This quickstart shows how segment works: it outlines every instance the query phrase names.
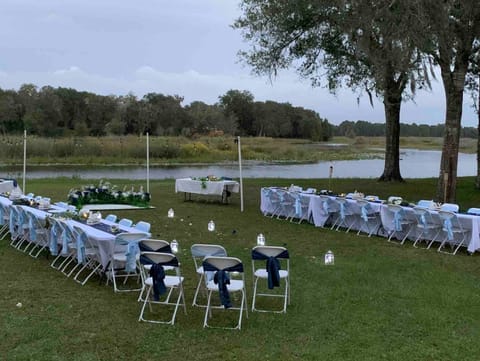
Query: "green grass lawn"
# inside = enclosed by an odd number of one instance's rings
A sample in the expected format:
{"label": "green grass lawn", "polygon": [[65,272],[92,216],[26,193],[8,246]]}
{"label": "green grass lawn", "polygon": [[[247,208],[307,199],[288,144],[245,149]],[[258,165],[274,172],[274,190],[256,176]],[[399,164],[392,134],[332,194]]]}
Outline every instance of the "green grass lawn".
{"label": "green grass lawn", "polygon": [[[180,311],[174,326],[139,323],[137,319],[140,309],[136,293],[114,294],[112,288],[94,278],[83,287],[49,266],[51,258],[34,259],[11,248],[5,240],[0,242],[1,295],[0,300],[0,360],[356,360],[480,360],[480,263],[478,254],[470,256],[463,250],[453,257],[430,250],[413,248],[410,243],[400,246],[376,237],[357,236],[355,232],[345,233],[263,217],[259,210],[260,186],[287,186],[293,183],[306,187],[327,188],[327,180],[249,179],[244,181],[246,210],[241,214],[238,195],[234,194],[228,206],[197,195],[192,202],[184,202],[182,194],[174,194],[174,180],[150,182],[153,210],[118,211],[117,216],[151,222],[153,237],[169,240],[177,239],[181,247],[179,256],[186,279],[187,315]],[[284,245],[290,250],[292,299],[286,314],[250,313],[239,331],[202,329],[204,309],[190,306],[197,280],[189,250],[193,243],[216,243],[224,245],[230,255],[238,257],[245,262],[248,296],[251,305],[252,285],[250,253],[259,232],[264,234],[269,245]],[[334,181],[332,187],[338,193],[356,190],[384,198],[398,194],[411,201],[433,198],[436,179],[409,180],[403,184],[378,183],[374,180],[344,179]],[[90,182],[67,178],[28,181],[27,191],[50,196],[53,201],[66,200],[68,190]],[[458,182],[458,201],[462,209],[480,205],[480,192],[473,189],[474,178],[461,178]],[[322,257],[329,248],[335,253],[335,266],[324,266]],[[141,182],[110,181],[121,188],[125,185],[138,187]],[[208,220],[215,220],[216,232],[207,232]],[[175,219],[166,218],[169,207],[175,209]]]}

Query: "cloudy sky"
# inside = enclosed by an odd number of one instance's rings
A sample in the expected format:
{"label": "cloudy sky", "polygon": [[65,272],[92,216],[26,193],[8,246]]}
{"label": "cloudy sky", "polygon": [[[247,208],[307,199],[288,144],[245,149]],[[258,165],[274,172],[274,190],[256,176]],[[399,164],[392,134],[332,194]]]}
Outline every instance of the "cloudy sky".
{"label": "cloudy sky", "polygon": [[[272,83],[266,78],[252,77],[249,69],[238,61],[237,51],[248,46],[242,42],[241,33],[229,27],[240,14],[237,0],[4,0],[0,1],[0,89],[18,89],[21,84],[32,83],[40,87],[46,85],[67,87],[103,94],[125,95],[130,92],[140,97],[151,91],[168,95],[178,94],[185,98],[184,105],[197,100],[213,104],[230,89],[249,90],[258,101],[273,100],[314,110],[334,124],[347,120],[363,120],[383,122],[384,118],[382,103],[378,103],[372,108],[365,97],[357,105],[357,96],[346,89],[334,96],[324,89],[312,87],[292,72],[281,73]],[[409,123],[438,124],[444,121],[444,103],[442,85],[436,82],[433,92],[419,93],[415,101],[403,105],[402,122]],[[463,119],[463,126],[476,126],[476,116],[470,106],[470,100],[467,95]]]}

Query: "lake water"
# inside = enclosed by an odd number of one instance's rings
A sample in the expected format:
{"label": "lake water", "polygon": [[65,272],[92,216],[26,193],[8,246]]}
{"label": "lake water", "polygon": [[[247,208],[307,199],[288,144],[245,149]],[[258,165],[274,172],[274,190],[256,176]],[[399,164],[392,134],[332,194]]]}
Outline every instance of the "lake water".
{"label": "lake water", "polygon": [[[329,178],[329,167],[333,165],[333,178],[377,178],[382,174],[384,166],[384,159],[322,162],[312,164],[290,165],[243,165],[242,173],[244,178]],[[64,166],[58,167],[51,166],[45,167],[31,167],[27,167],[27,179],[65,177],[76,177],[86,179],[146,179],[146,167],[129,166],[93,167]],[[403,149],[401,153],[400,170],[403,178],[425,178],[438,177],[441,151],[422,151],[411,149]],[[200,177],[209,175],[224,176],[234,178],[239,178],[239,171],[238,164],[230,165],[186,166],[151,167],[149,171],[150,179],[173,179],[193,176]],[[476,176],[476,154],[459,153],[458,176]],[[22,168],[12,169],[5,167],[0,169],[0,177],[11,178],[21,178]]]}

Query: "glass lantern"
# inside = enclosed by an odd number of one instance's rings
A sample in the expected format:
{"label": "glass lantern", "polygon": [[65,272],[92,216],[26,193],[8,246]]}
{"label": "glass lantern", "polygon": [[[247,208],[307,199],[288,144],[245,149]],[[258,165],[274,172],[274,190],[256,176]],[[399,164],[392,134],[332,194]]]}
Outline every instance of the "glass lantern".
{"label": "glass lantern", "polygon": [[329,249],[325,255],[325,265],[334,265],[334,255],[332,251],[330,250]]}
{"label": "glass lantern", "polygon": [[215,222],[214,224],[213,220],[210,220],[208,224],[208,231],[212,232],[215,231]]}
{"label": "glass lantern", "polygon": [[176,254],[177,252],[178,254],[179,249],[179,245],[177,241],[177,239],[176,241],[175,239],[171,241],[170,245],[172,253]]}
{"label": "glass lantern", "polygon": [[260,246],[264,246],[265,244],[265,236],[261,233],[257,235],[257,245]]}
{"label": "glass lantern", "polygon": [[174,218],[174,210],[171,208],[169,209],[167,214],[168,218]]}

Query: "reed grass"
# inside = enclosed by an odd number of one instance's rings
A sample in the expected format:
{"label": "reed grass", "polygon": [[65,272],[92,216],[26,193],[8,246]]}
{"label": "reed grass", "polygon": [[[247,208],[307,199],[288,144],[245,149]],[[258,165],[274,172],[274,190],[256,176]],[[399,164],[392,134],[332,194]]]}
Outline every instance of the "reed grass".
{"label": "reed grass", "polygon": [[[27,142],[27,160],[29,165],[55,164],[102,165],[109,164],[144,164],[147,152],[145,136],[130,136],[43,138],[29,136]],[[268,162],[308,162],[382,158],[385,146],[385,137],[358,137],[354,138],[338,137],[327,143],[312,142],[307,140],[258,137],[242,137],[242,156],[245,161]],[[187,163],[218,163],[235,161],[238,157],[237,146],[234,142],[234,137],[201,137],[194,139],[182,137],[150,137],[149,150],[151,165]],[[3,156],[0,165],[23,165],[23,140],[21,136],[0,138],[0,152]],[[402,148],[433,149],[440,150],[442,138],[403,137],[401,141]],[[472,153],[476,151],[475,139],[462,139],[460,151]],[[340,143],[344,146],[331,146]]]}
{"label": "reed grass", "polygon": [[[137,322],[140,307],[134,294],[114,294],[112,288],[94,279],[83,287],[49,267],[50,258],[42,257],[36,260],[11,248],[6,241],[0,242],[0,271],[2,278],[0,305],[0,360],[323,360],[479,360],[478,343],[480,328],[480,268],[478,253],[471,256],[463,251],[455,256],[440,254],[433,250],[413,248],[410,242],[401,247],[378,237],[369,238],[315,227],[310,224],[297,224],[265,217],[259,211],[260,187],[265,186],[287,186],[293,183],[306,187],[327,188],[327,180],[263,179],[245,179],[245,211],[240,213],[238,195],[234,194],[229,205],[221,205],[216,199],[197,196],[190,202],[185,202],[182,194],[175,194],[173,180],[151,181],[152,210],[116,212],[118,216],[151,222],[153,237],[169,240],[177,239],[181,247],[180,258],[185,278],[187,304],[192,300],[196,278],[189,252],[192,243],[218,243],[224,245],[230,255],[243,259],[246,269],[250,304],[252,281],[249,257],[257,234],[263,232],[269,245],[285,245],[291,253],[292,302],[285,314],[250,313],[240,332],[202,328],[204,309],[187,306],[187,316],[180,312],[174,326],[157,325]],[[387,184],[361,179],[338,179],[331,186],[337,192],[357,191],[381,196],[399,195],[412,201],[431,197],[437,179],[408,180],[402,184]],[[51,196],[54,201],[65,200],[69,189],[97,181],[62,178],[28,181],[28,192]],[[473,187],[474,178],[459,178],[458,201],[463,209],[480,204],[480,192]],[[323,266],[323,254],[330,249],[335,253],[335,266]],[[114,185],[138,188],[143,182],[136,181],[108,180]],[[215,220],[216,232],[207,232],[208,220]],[[169,207],[175,209],[175,219],[166,218]]]}

